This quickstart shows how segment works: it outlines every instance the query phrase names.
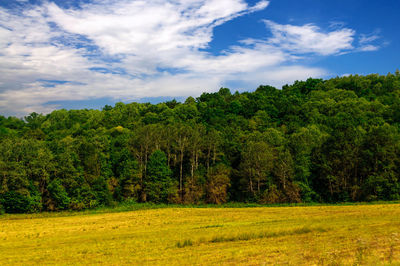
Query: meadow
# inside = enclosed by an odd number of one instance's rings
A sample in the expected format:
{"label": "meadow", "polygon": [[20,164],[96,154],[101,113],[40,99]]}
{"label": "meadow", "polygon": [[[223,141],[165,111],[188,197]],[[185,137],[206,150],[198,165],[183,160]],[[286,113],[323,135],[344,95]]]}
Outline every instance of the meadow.
{"label": "meadow", "polygon": [[297,265],[301,264],[336,265],[400,265],[400,204],[372,205],[276,207],[227,208],[172,208],[148,209],[125,212],[95,213],[59,213],[8,215],[0,216],[0,264],[115,264],[157,265],[198,264],[251,265],[278,264]]}

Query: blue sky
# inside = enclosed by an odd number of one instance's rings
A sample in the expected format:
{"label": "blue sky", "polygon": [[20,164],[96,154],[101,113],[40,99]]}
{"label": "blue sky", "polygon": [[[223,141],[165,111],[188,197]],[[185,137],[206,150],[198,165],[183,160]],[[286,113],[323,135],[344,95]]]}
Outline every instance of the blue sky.
{"label": "blue sky", "polygon": [[0,0],[0,114],[22,116],[31,112],[48,113],[55,109],[100,108],[106,104],[112,105],[116,102],[149,101],[154,103],[175,98],[180,99],[190,96],[198,96],[203,92],[217,91],[221,87],[228,87],[232,90],[253,90],[263,83],[277,87],[310,77],[327,78],[351,74],[388,73],[399,69],[400,55],[400,41],[397,14],[400,9],[400,0],[373,1],[357,0],[337,0],[333,1],[305,0],[138,0],[69,0]]}

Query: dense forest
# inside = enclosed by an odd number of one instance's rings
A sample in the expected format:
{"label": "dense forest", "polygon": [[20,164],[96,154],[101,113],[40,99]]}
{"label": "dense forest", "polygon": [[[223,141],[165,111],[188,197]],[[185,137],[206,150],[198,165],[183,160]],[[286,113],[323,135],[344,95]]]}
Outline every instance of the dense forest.
{"label": "dense forest", "polygon": [[116,204],[125,201],[194,204],[202,203],[247,202],[273,203],[367,201],[378,200],[399,200],[400,195],[400,74],[397,70],[395,74],[339,77],[326,80],[310,78],[306,81],[297,81],[280,89],[262,85],[253,92],[233,93],[225,87],[214,93],[204,93],[196,99],[189,97],[183,104],[174,100],[159,104],[141,103],[117,103],[114,107],[106,106],[101,110],[58,110],[46,115],[33,113],[23,119],[0,116],[0,209],[4,212],[29,212],[63,210],[67,209],[76,210]]}

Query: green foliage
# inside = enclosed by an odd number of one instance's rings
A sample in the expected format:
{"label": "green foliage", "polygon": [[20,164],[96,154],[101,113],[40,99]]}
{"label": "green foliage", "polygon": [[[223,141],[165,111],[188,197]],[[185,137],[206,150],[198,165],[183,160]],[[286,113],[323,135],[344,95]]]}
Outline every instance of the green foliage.
{"label": "green foliage", "polygon": [[269,86],[260,86],[253,92],[233,93],[225,87],[214,93],[204,93],[198,98],[188,97],[183,104],[175,100],[154,105],[149,103],[117,103],[113,106],[106,106],[101,110],[57,110],[47,115],[33,113],[22,119],[0,116],[0,212],[32,212],[46,210],[84,209],[112,205],[116,202],[142,202],[200,204],[204,202],[218,204],[231,201],[274,203],[323,202],[394,200],[400,199],[400,77],[397,70],[396,74],[338,77],[327,80],[310,79],[283,86],[282,90]]}
{"label": "green foliage", "polygon": [[40,198],[34,195],[32,196],[28,194],[30,193],[22,193],[15,191],[9,191],[5,193],[0,195],[0,202],[4,209],[7,213],[25,213],[36,212],[41,210],[41,207]]}
{"label": "green foliage", "polygon": [[145,187],[148,199],[150,201],[157,203],[167,203],[171,197],[173,197],[176,192],[176,186],[175,182],[171,178],[172,173],[167,164],[167,158],[164,152],[157,150],[151,154],[147,167],[147,179],[145,182]]}
{"label": "green foliage", "polygon": [[47,188],[50,196],[51,201],[50,206],[51,204],[50,210],[60,210],[68,208],[69,205],[71,200],[70,199],[67,194],[64,187],[59,179],[55,179],[51,182],[50,182]]}

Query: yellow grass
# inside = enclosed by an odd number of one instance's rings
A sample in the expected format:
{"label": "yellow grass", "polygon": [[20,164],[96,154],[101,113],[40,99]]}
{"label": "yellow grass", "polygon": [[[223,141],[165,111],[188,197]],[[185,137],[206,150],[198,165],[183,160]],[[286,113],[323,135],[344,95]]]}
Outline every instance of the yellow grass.
{"label": "yellow grass", "polygon": [[165,265],[208,264],[249,265],[282,264],[297,265],[301,264],[346,265],[368,264],[400,265],[400,204],[386,205],[291,207],[241,208],[171,208],[118,213],[66,216],[43,217],[39,215],[16,215],[0,217],[0,264],[110,264]]}

